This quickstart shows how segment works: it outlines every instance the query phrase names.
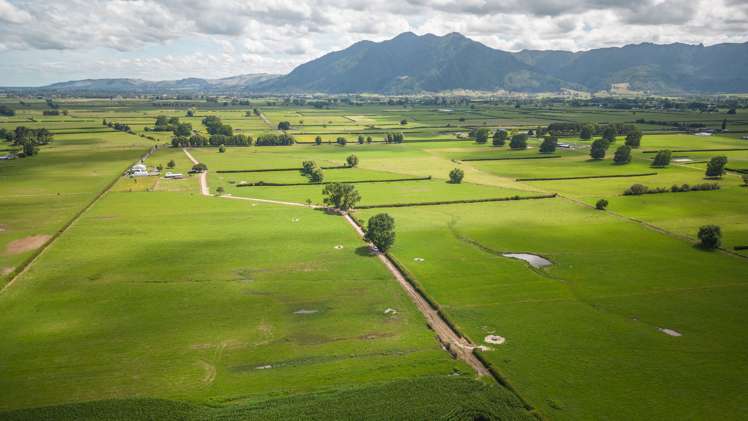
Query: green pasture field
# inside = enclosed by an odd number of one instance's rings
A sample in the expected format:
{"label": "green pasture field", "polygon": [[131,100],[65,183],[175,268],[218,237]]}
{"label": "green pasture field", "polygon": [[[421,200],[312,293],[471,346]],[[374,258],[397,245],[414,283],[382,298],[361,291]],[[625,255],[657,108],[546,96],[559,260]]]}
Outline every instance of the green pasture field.
{"label": "green pasture field", "polygon": [[[561,198],[542,201],[357,211],[356,216],[364,219],[383,210],[395,218],[398,238],[392,252],[443,311],[476,343],[483,343],[484,336],[494,334],[506,337],[506,343],[483,353],[522,395],[551,419],[680,419],[739,418],[747,402],[741,386],[748,371],[744,350],[748,343],[743,327],[748,318],[741,305],[748,296],[748,260],[697,250],[691,244]],[[521,252],[538,254],[554,262],[550,268],[535,271],[521,261],[498,256],[500,252]],[[662,333],[657,328],[673,329],[684,335],[676,338]]]}
{"label": "green pasture field", "polygon": [[[168,193],[124,193],[111,192],[87,213],[0,299],[2,375],[0,409],[9,410],[65,403],[144,397],[183,401],[227,408],[301,394],[359,388],[408,379],[425,382],[413,391],[428,401],[430,379],[442,383],[454,378],[466,393],[498,397],[508,414],[521,417],[524,410],[510,393],[496,386],[466,385],[462,379],[473,377],[468,368],[442,351],[416,310],[377,259],[364,251],[360,241],[342,218],[318,211]],[[453,407],[431,407],[447,412],[462,406],[453,400]],[[409,410],[394,406],[388,411],[395,415]],[[387,307],[398,310],[395,315],[384,314]]]}
{"label": "green pasture field", "polygon": [[[748,128],[746,114],[617,110],[566,106],[542,107],[484,103],[469,106],[333,105],[328,108],[283,105],[277,98],[250,99],[251,106],[196,100],[114,99],[58,99],[67,116],[43,116],[46,100],[0,98],[18,111],[15,117],[0,117],[0,128],[48,128],[56,138],[35,157],[0,162],[0,265],[4,284],[14,270],[113,182],[113,186],[0,295],[0,412],[0,419],[131,419],[133,412],[150,419],[479,419],[526,419],[531,415],[520,402],[520,397],[544,419],[739,419],[748,405],[743,389],[748,371],[745,300],[748,296],[748,250],[732,251],[735,246],[748,246],[748,190],[736,171],[715,180],[704,179],[705,162],[714,155],[728,156],[728,168],[748,170],[748,151],[687,151],[748,148],[738,133]],[[177,116],[205,136],[202,118],[215,114],[241,134],[278,133],[277,122],[290,121],[290,134],[305,143],[320,135],[325,143],[275,147],[190,148],[189,152],[208,167],[207,180],[212,194],[220,187],[233,197],[322,204],[322,185],[238,187],[239,182],[307,183],[299,171],[219,173],[228,170],[299,168],[306,159],[323,166],[341,166],[352,153],[360,159],[357,168],[324,170],[325,181],[361,181],[432,176],[431,180],[356,184],[363,206],[559,194],[554,199],[357,210],[353,215],[361,220],[385,211],[396,219],[396,241],[391,253],[454,326],[475,343],[492,349],[479,352],[519,397],[489,378],[476,379],[473,370],[444,352],[398,284],[343,219],[318,210],[200,195],[198,176],[186,174],[193,165],[181,149],[162,147],[145,164],[186,175],[184,179],[116,177],[153,145],[169,143],[172,133],[149,131],[158,115]],[[699,122],[716,129],[727,118],[729,134],[709,136],[646,133],[630,164],[616,166],[611,159],[622,137],[611,146],[604,160],[589,160],[589,141],[562,137],[573,149],[558,149],[552,159],[504,159],[541,156],[535,136],[521,152],[460,139],[473,127],[529,129],[555,122],[631,123],[640,120]],[[716,181],[721,190],[624,196],[622,192],[636,182],[654,188]],[[698,228],[707,223],[721,226],[723,249],[709,252],[695,246]],[[504,252],[535,253],[553,263],[542,270],[500,255]],[[666,168],[651,168],[652,152],[671,148],[674,161]],[[647,176],[533,181],[515,179],[651,174]],[[380,144],[386,132],[404,132],[404,144]],[[102,120],[129,124],[135,134],[120,133],[103,125]],[[465,171],[463,184],[446,183],[453,168]],[[669,124],[640,124],[645,131],[671,131]],[[491,333],[507,338],[502,346],[483,342]],[[356,145],[359,134],[372,137],[377,143]],[[594,210],[595,202],[609,200],[607,211]],[[334,145],[337,136],[347,137],[347,146]],[[251,113],[258,107],[270,124]],[[658,328],[674,330],[683,336],[670,336]]]}
{"label": "green pasture field", "polygon": [[[43,147],[40,154],[32,158],[0,161],[0,284],[5,284],[10,274],[24,262],[51,236],[68,222],[75,214],[89,203],[122,172],[152,146],[154,142],[120,132],[101,133],[92,132],[73,135],[56,135],[52,144]],[[45,126],[54,128],[52,123]]]}

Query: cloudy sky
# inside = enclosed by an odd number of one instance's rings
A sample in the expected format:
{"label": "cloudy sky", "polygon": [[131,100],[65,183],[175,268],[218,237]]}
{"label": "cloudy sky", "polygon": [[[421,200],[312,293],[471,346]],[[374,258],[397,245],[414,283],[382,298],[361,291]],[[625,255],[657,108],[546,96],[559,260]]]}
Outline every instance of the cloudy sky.
{"label": "cloudy sky", "polygon": [[444,34],[456,31],[496,48],[514,51],[526,48],[580,50],[642,42],[711,44],[748,41],[748,0],[338,0],[121,0],[113,1],[81,0],[0,0],[0,86],[29,86],[82,78],[132,77],[156,80],[190,77],[221,77],[247,73],[286,73],[299,64],[362,39],[380,41],[404,32]]}

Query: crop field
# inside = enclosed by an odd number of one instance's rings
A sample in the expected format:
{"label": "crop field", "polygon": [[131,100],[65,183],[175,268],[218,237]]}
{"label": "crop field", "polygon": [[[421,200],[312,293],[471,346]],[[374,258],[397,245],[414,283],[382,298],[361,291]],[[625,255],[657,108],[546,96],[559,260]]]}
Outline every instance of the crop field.
{"label": "crop field", "polygon": [[[133,410],[150,419],[642,419],[740,419],[748,406],[744,385],[748,372],[748,309],[748,190],[739,171],[748,169],[748,118],[742,109],[736,114],[493,104],[426,106],[340,103],[321,108],[286,104],[274,98],[252,99],[250,105],[199,100],[59,99],[67,115],[45,116],[45,100],[0,98],[17,109],[14,117],[0,117],[0,128],[47,128],[55,137],[32,157],[0,161],[0,419],[130,419]],[[614,164],[613,152],[626,141],[620,135],[601,160],[590,159],[590,141],[562,136],[554,153],[538,153],[542,139],[531,134],[523,151],[477,143],[467,134],[477,128],[525,131],[557,122],[635,123],[645,132],[628,164]],[[192,125],[193,134],[210,135],[202,119],[214,115],[240,135],[283,134],[277,123],[288,122],[297,144],[289,146],[170,147],[172,132],[152,130],[161,114]],[[349,214],[361,224],[380,212],[394,217],[396,241],[385,257],[372,250],[342,216],[322,208],[327,183],[351,183],[362,198]],[[669,122],[699,122],[714,130],[726,119],[730,132],[705,136],[673,131]],[[697,245],[699,227],[710,224],[721,227],[721,247],[708,252]],[[122,175],[150,151],[142,162],[149,168],[183,174],[183,178]],[[708,159],[726,156],[728,170],[720,179],[704,177]],[[437,317],[462,341],[474,361],[445,341]],[[322,167],[323,183],[314,183],[300,171],[305,160]],[[717,190],[675,192],[671,186],[717,183]],[[670,166],[652,167],[656,150],[672,150]],[[634,183],[664,191],[656,194],[623,195]],[[450,183],[449,172],[457,167],[465,173],[462,183]],[[537,266],[508,255],[520,253],[546,262]],[[384,143],[387,133],[404,133],[404,143]],[[194,161],[207,165],[207,174],[189,174]],[[103,121],[127,124],[129,132],[115,130]],[[608,201],[607,210],[594,208],[600,198]],[[357,166],[346,165],[349,155],[357,156]]]}

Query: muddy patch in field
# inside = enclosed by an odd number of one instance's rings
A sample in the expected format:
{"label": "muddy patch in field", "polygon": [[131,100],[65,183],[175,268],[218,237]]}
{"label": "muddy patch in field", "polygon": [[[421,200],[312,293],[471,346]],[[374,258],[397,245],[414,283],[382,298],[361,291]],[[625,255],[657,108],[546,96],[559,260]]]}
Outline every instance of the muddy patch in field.
{"label": "muddy patch in field", "polygon": [[45,244],[52,236],[46,235],[35,235],[13,241],[9,243],[6,247],[5,252],[6,255],[14,255],[19,254],[37,249]]}
{"label": "muddy patch in field", "polygon": [[0,233],[1,233],[7,230],[7,225],[4,224],[0,224]]}
{"label": "muddy patch in field", "polygon": [[508,258],[522,260],[524,261],[534,268],[538,269],[552,265],[552,262],[538,255],[527,253],[503,253],[502,256]]}

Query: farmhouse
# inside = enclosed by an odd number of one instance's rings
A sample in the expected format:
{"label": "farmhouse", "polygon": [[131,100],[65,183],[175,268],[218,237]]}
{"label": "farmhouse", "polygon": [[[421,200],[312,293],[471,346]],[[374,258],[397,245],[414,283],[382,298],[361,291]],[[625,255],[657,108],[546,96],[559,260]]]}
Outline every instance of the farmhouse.
{"label": "farmhouse", "polygon": [[132,177],[136,177],[147,176],[149,175],[147,169],[147,167],[143,164],[137,164],[132,166],[128,172],[128,175]]}

